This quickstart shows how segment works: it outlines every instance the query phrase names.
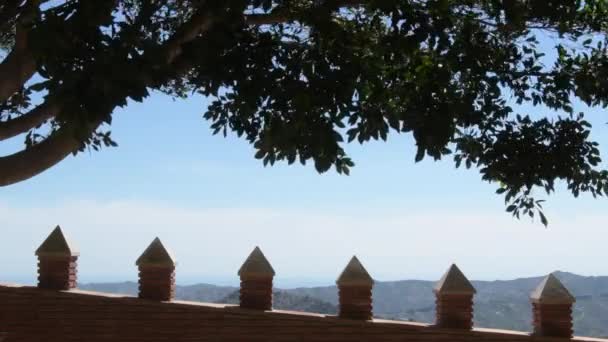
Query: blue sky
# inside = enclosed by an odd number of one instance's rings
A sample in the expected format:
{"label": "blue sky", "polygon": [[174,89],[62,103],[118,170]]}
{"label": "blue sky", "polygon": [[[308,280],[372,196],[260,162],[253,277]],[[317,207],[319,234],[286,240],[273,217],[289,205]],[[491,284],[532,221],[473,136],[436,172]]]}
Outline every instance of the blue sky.
{"label": "blue sky", "polygon": [[[551,220],[549,229],[525,219],[518,222],[505,213],[502,199],[494,194],[496,186],[481,182],[476,170],[456,170],[451,161],[414,163],[414,144],[410,135],[389,135],[389,141],[347,145],[347,150],[357,164],[348,177],[331,172],[320,175],[310,166],[280,164],[264,168],[261,162],[253,158],[253,149],[243,140],[233,137],[213,136],[202,116],[207,100],[196,96],[184,101],[155,94],[142,104],[134,103],[116,112],[111,129],[119,147],[83,153],[28,181],[0,189],[0,224],[3,234],[0,243],[0,281],[35,282],[36,262],[33,252],[55,225],[60,224],[68,236],[80,246],[80,278],[83,282],[129,280],[136,279],[135,259],[155,236],[159,236],[178,258],[178,282],[237,284],[237,268],[255,245],[260,245],[277,271],[278,286],[327,284],[332,282],[353,254],[357,254],[376,279],[438,279],[451,262],[456,262],[471,279],[505,279],[544,274],[558,269],[589,275],[608,275],[605,262],[608,257],[605,241],[608,218],[605,199],[573,198],[562,188],[548,199],[546,212]],[[608,146],[608,117],[603,109],[589,109],[579,105],[594,125],[593,136],[603,147]],[[22,138],[0,145],[0,153],[7,154],[21,146]],[[533,108],[522,108],[532,114],[538,111]]]}
{"label": "blue sky", "polygon": [[[202,98],[175,101],[163,95],[155,94],[143,104],[135,103],[115,113],[112,131],[120,146],[70,157],[58,166],[31,180],[0,190],[0,225],[4,234],[0,242],[0,281],[34,282],[36,269],[35,249],[57,223],[81,249],[79,271],[82,282],[136,280],[135,259],[155,236],[159,236],[178,258],[178,282],[235,284],[237,268],[255,245],[260,245],[277,271],[278,285],[288,286],[332,283],[352,254],[357,254],[376,279],[438,279],[451,262],[457,262],[471,279],[503,279],[544,274],[557,269],[590,275],[608,275],[605,262],[608,252],[605,248],[606,199],[572,198],[562,189],[547,202],[547,212],[552,225],[548,228],[528,220],[516,221],[505,213],[502,199],[494,194],[495,186],[481,182],[475,170],[455,170],[451,161],[414,163],[414,146],[410,136],[390,135],[388,143],[353,144],[346,147],[357,163],[350,177],[330,173],[319,175],[310,167],[279,165],[264,168],[246,142],[233,137],[212,136],[207,124],[201,117],[206,101]],[[597,110],[588,115],[597,126],[594,137],[608,146],[604,112]],[[21,142],[15,140],[13,147],[2,146],[5,154]]]}

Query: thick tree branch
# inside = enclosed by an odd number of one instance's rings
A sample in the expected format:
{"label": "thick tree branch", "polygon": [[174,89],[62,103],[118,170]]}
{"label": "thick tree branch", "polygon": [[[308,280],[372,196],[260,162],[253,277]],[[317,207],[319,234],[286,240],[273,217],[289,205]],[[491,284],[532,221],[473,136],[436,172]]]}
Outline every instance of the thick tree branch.
{"label": "thick tree branch", "polygon": [[0,5],[0,27],[6,23],[13,22],[16,18],[19,11],[18,10],[21,0],[6,0],[6,2]]}
{"label": "thick tree branch", "polygon": [[195,39],[200,34],[208,30],[213,23],[213,15],[205,11],[198,11],[193,15],[191,19],[180,27],[174,35],[163,46],[166,58],[165,63],[170,64],[182,53],[182,45]]}
{"label": "thick tree branch", "polygon": [[[28,179],[37,175],[48,169],[63,160],[71,153],[75,152],[80,148],[82,143],[75,136],[74,132],[66,127],[59,130],[43,141],[28,149],[4,157],[0,157],[0,186],[6,186]],[[98,122],[91,125],[93,132],[102,122]]]}
{"label": "thick tree branch", "polygon": [[38,1],[34,0],[28,4],[27,14],[24,14],[17,24],[15,42],[14,48],[0,65],[0,101],[5,101],[23,86],[34,74],[36,70],[36,62],[34,57],[28,48],[28,30],[27,25],[32,20],[33,14],[37,9]]}
{"label": "thick tree branch", "polygon": [[0,122],[0,141],[5,140],[26,132],[31,129],[43,123],[47,120],[55,116],[59,113],[60,107],[56,103],[50,102],[45,102],[25,114],[11,120]]}
{"label": "thick tree branch", "polygon": [[[0,158],[0,186],[7,186],[34,177],[55,165],[64,159],[71,153],[76,152],[82,145],[82,141],[77,138],[73,131],[66,126],[39,143],[28,149]],[[170,64],[181,55],[183,44],[193,40],[200,34],[208,30],[212,24],[212,17],[208,14],[199,13],[194,16],[169,40],[160,49],[165,52],[166,59],[165,63]],[[49,115],[47,111],[42,115],[42,109],[35,115],[31,112],[27,119],[32,123],[38,119],[45,121],[41,117]],[[91,125],[87,134],[91,134],[101,125],[102,121],[98,121]],[[144,79],[152,79],[148,72],[143,71],[142,75]],[[24,124],[22,127],[28,126]]]}
{"label": "thick tree branch", "polygon": [[[66,126],[39,143],[28,149],[0,158],[0,186],[5,186],[26,180],[37,175],[50,168],[81,148],[83,142],[76,136],[69,126]],[[176,60],[182,53],[182,45],[191,41],[210,29],[214,21],[212,13],[202,12],[197,13],[177,31],[175,35],[160,47],[165,57],[162,62],[168,64],[180,63]],[[33,127],[58,114],[60,106],[56,104],[49,104],[40,106],[23,116],[5,123],[4,127],[0,123],[0,138],[3,133],[3,127],[5,136],[13,135]],[[142,79],[151,80],[154,70],[142,71]],[[102,121],[98,121],[91,125],[87,134],[91,134],[101,125]],[[178,65],[182,71],[187,70],[188,65]]]}
{"label": "thick tree branch", "polygon": [[11,52],[0,65],[0,101],[5,101],[16,92],[32,77],[36,70],[36,63],[34,57],[27,49],[20,48],[20,46],[25,44],[23,34],[18,34],[15,48]]}

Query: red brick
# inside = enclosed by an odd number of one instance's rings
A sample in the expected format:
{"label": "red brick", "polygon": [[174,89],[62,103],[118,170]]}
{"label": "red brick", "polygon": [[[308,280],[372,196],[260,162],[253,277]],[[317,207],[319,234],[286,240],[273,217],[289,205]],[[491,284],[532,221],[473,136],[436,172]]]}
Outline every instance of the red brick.
{"label": "red brick", "polygon": [[139,266],[139,298],[160,301],[169,301],[174,299],[175,293],[175,267],[143,266]]}
{"label": "red brick", "polygon": [[39,256],[38,269],[38,287],[46,289],[59,290],[68,290],[77,286],[77,256],[48,256]]}
{"label": "red brick", "polygon": [[372,318],[373,307],[372,304],[372,286],[356,286],[338,285],[339,305],[339,317],[342,318],[360,320],[368,320]]}
{"label": "red brick", "polygon": [[470,330],[473,325],[473,295],[448,295],[437,293],[436,296],[436,325],[441,328],[460,329]]}
{"label": "red brick", "polygon": [[[362,321],[343,319],[321,315],[245,310],[233,306],[225,308],[197,303],[157,302],[128,297],[121,297],[72,291],[52,291],[30,287],[0,286],[0,332],[7,332],[6,342],[108,342],[113,341],[130,342],[141,341],[154,342],[171,341],[184,342],[188,341],[219,342],[280,342],[295,341],[318,342],[482,342],[556,342],[555,338],[511,332],[452,329],[439,329],[433,326],[391,321]],[[546,312],[557,312],[552,306]],[[586,340],[574,338],[574,342],[583,342]],[[363,293],[357,289],[354,293]]]}
{"label": "red brick", "polygon": [[272,297],[273,277],[241,277],[240,290],[240,307],[255,310],[272,310]]}
{"label": "red brick", "polygon": [[552,304],[532,303],[533,311],[533,320],[534,334],[539,336],[562,337],[570,338],[573,334],[572,311],[572,304]]}

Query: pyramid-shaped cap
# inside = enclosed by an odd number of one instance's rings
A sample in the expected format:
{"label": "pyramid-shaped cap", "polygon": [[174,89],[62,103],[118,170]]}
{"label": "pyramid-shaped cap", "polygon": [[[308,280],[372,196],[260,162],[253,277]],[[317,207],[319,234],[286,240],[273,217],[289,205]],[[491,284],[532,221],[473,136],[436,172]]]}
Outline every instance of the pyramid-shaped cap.
{"label": "pyramid-shaped cap", "polygon": [[57,226],[35,252],[35,255],[40,256],[78,256],[79,253],[76,247],[66,239],[60,227],[61,226]]}
{"label": "pyramid-shaped cap", "polygon": [[545,277],[536,289],[532,293],[530,297],[531,300],[536,303],[547,304],[571,304],[575,302],[575,298],[574,297],[554,274],[550,274]]}
{"label": "pyramid-shaped cap", "polygon": [[375,283],[372,278],[356,256],[353,256],[349,262],[336,281],[336,285],[352,285],[371,286]]}
{"label": "pyramid-shaped cap", "polygon": [[459,295],[472,295],[476,293],[475,289],[469,281],[455,264],[452,264],[448,271],[447,271],[435,286],[433,290],[436,294]]}
{"label": "pyramid-shaped cap", "polygon": [[264,276],[273,277],[275,274],[275,272],[271,265],[262,252],[260,248],[257,245],[242,265],[238,271],[238,276]]}
{"label": "pyramid-shaped cap", "polygon": [[167,266],[171,267],[176,265],[175,259],[172,255],[168,249],[167,250],[157,236],[152,242],[145,250],[142,254],[136,261],[136,266]]}

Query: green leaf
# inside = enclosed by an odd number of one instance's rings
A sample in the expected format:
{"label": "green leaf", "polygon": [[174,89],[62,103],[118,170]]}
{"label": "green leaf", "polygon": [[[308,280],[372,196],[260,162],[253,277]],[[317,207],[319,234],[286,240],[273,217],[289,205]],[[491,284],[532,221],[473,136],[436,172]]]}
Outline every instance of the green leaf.
{"label": "green leaf", "polygon": [[507,188],[500,188],[496,190],[497,195],[498,194],[502,194],[508,190]]}
{"label": "green leaf", "polygon": [[254,157],[257,159],[263,159],[266,154],[266,152],[262,150],[260,150],[256,152]]}
{"label": "green leaf", "polygon": [[541,210],[540,212],[539,210],[539,214],[541,221],[541,222],[546,228],[548,225],[548,221],[546,217]]}

